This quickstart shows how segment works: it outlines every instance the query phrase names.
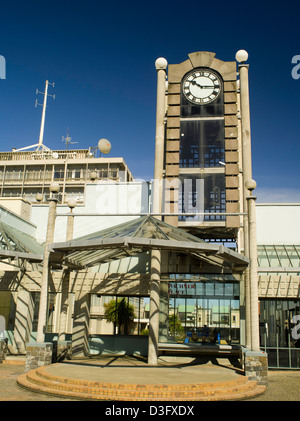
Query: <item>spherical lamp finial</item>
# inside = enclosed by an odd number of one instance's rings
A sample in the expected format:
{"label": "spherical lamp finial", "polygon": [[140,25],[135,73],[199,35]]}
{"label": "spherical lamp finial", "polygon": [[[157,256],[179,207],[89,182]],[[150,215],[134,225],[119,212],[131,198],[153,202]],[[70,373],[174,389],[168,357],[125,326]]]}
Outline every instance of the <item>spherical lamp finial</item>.
{"label": "spherical lamp finial", "polygon": [[245,182],[245,186],[249,191],[253,191],[256,188],[257,184],[255,180],[251,179],[250,179]]}
{"label": "spherical lamp finial", "polygon": [[90,177],[93,182],[97,177],[97,172],[96,171],[92,171],[90,174]]}
{"label": "spherical lamp finial", "polygon": [[168,63],[166,59],[162,57],[159,57],[155,62],[155,66],[157,70],[164,69],[166,69],[168,65]]}
{"label": "spherical lamp finial", "polygon": [[243,63],[247,61],[248,57],[248,52],[244,50],[241,50],[237,51],[237,52],[235,57],[238,62]]}
{"label": "spherical lamp finial", "polygon": [[60,189],[60,187],[58,183],[54,182],[52,184],[51,182],[49,189],[51,193],[58,193]]}
{"label": "spherical lamp finial", "polygon": [[78,202],[74,199],[72,198],[68,200],[68,205],[70,209],[72,209],[76,207],[77,203]]}
{"label": "spherical lamp finial", "polygon": [[36,201],[40,203],[42,202],[44,197],[42,193],[37,193],[35,197]]}

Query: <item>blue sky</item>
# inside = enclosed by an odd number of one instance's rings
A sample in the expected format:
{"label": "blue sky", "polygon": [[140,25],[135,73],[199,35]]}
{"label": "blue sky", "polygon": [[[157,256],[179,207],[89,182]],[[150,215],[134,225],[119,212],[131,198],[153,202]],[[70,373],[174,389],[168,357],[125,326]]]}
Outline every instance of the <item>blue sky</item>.
{"label": "blue sky", "polygon": [[6,79],[0,81],[0,149],[21,148],[38,142],[42,107],[34,107],[36,98],[42,103],[42,95],[36,96],[36,88],[43,92],[46,79],[55,83],[55,88],[49,87],[49,94],[55,93],[56,99],[49,98],[46,117],[44,144],[53,150],[63,148],[62,137],[67,135],[67,128],[76,148],[96,146],[100,138],[108,138],[112,144],[111,157],[123,157],[136,178],[151,179],[153,174],[155,127],[156,75],[154,63],[161,55],[171,63],[179,63],[187,59],[189,53],[202,50],[215,52],[218,59],[235,60],[236,50],[245,49],[249,52],[249,64],[253,174],[258,184],[257,193],[259,202],[300,202],[299,170],[300,96],[300,80],[292,79],[292,57],[300,55],[299,26],[300,5],[295,0],[282,3],[270,1],[237,2],[233,1],[156,1],[146,2],[130,1],[124,2],[90,1],[28,1],[2,2],[0,13],[0,54],[6,58]]}

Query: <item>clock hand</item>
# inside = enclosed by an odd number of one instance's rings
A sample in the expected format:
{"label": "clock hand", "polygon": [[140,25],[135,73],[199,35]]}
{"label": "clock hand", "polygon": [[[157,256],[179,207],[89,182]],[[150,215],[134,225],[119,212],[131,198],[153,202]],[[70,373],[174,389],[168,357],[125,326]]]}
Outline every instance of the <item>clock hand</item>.
{"label": "clock hand", "polygon": [[194,80],[190,82],[194,85],[196,85],[201,88],[202,88],[202,86],[198,84],[195,80]]}
{"label": "clock hand", "polygon": [[213,88],[216,86],[212,85],[203,85],[203,86],[198,83],[197,82],[193,80],[193,81],[190,82],[194,85],[196,85],[202,89],[203,88]]}

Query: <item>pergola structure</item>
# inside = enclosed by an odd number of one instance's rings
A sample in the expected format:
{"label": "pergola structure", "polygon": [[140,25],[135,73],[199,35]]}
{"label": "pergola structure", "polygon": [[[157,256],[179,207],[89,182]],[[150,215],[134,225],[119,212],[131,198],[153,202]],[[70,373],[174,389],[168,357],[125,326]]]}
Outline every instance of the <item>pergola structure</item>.
{"label": "pergola structure", "polygon": [[[248,267],[249,259],[230,249],[216,243],[211,244],[166,223],[150,215],[146,215],[107,229],[65,242],[49,244],[50,266],[55,267],[59,264],[70,271],[75,270],[80,270],[128,257],[136,256],[148,250],[151,262],[150,277],[153,273],[152,261],[154,252],[158,252],[162,255],[162,263],[170,251],[176,255],[192,256],[199,261],[199,272],[230,273],[242,273]],[[76,321],[73,331],[72,340],[72,351],[85,353],[88,336],[88,311],[86,307],[80,314],[85,314],[81,321]],[[149,331],[153,330],[155,337],[156,356],[158,344],[158,328],[149,317]],[[150,356],[151,339],[149,334],[148,364],[153,365]],[[155,301],[155,316],[159,318],[159,301]],[[151,296],[151,280],[150,283],[150,305],[153,300]],[[160,295],[158,282],[156,286],[158,296]],[[168,264],[165,268],[168,272]]]}
{"label": "pergola structure", "polygon": [[202,261],[204,264],[236,272],[243,272],[248,265],[249,259],[242,255],[222,245],[207,242],[180,229],[172,226],[150,215],[143,216],[125,223],[66,242],[55,243],[50,246],[50,260],[53,264],[59,261],[64,265],[72,269],[82,269],[130,256],[134,256],[148,250],[165,250],[190,254]]}

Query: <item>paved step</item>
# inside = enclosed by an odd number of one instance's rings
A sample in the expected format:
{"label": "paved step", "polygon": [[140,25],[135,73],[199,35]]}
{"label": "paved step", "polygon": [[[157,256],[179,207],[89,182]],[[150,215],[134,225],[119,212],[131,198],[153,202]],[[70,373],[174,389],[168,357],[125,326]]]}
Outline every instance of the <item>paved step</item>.
{"label": "paved step", "polygon": [[187,390],[199,390],[204,389],[206,390],[210,388],[214,389],[215,387],[222,388],[229,387],[238,385],[242,385],[248,381],[247,377],[241,375],[232,380],[228,380],[220,382],[200,383],[186,383],[164,384],[151,383],[146,384],[136,383],[130,383],[102,382],[68,377],[64,377],[52,374],[47,370],[47,366],[43,366],[36,370],[36,375],[49,381],[75,385],[104,388],[119,389],[149,391],[162,390],[162,389],[170,391],[174,390],[178,391]]}
{"label": "paved step", "polygon": [[113,400],[136,401],[153,401],[157,400],[172,401],[232,400],[239,400],[252,397],[264,392],[267,387],[257,385],[256,381],[249,381],[247,377],[243,376],[239,376],[234,380],[215,383],[167,384],[134,384],[99,382],[55,376],[47,372],[47,367],[42,367],[25,373],[18,378],[17,382],[20,386],[39,393],[44,393],[69,398],[89,400]]}

